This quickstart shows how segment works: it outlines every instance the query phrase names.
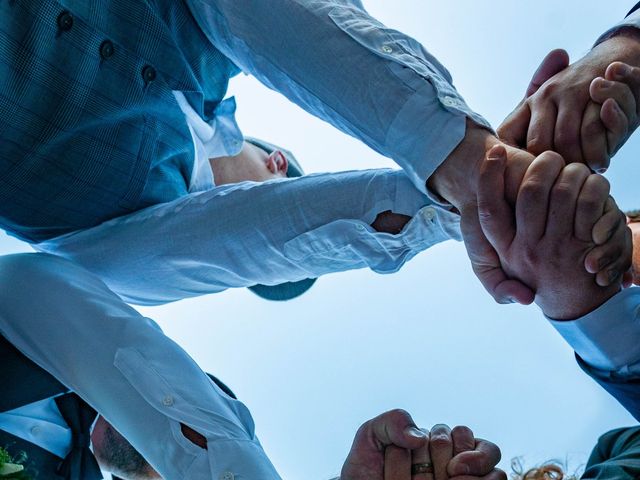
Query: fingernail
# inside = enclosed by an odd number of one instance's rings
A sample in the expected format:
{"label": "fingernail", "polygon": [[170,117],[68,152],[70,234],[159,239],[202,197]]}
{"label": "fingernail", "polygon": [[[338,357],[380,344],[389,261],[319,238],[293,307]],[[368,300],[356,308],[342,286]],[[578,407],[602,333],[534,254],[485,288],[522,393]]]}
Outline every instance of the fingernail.
{"label": "fingernail", "polygon": [[613,84],[614,83],[610,81],[603,78],[600,78],[598,84],[599,82],[599,88],[608,88],[612,86]]}
{"label": "fingernail", "polygon": [[427,438],[427,434],[419,429],[415,427],[409,427],[405,429],[405,433],[410,436],[416,438],[422,439]]}
{"label": "fingernail", "polygon": [[606,173],[608,169],[606,167],[604,168],[600,168],[596,170],[596,173],[601,174],[602,174]]}

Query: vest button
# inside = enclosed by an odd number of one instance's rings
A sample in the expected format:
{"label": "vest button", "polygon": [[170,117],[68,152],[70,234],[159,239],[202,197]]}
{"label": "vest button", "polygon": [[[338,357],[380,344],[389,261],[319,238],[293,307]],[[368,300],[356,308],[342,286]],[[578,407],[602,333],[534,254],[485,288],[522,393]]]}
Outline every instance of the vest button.
{"label": "vest button", "polygon": [[153,82],[157,78],[157,74],[156,70],[152,67],[147,65],[143,68],[142,72],[142,76],[146,84]]}
{"label": "vest button", "polygon": [[74,20],[72,15],[68,11],[64,11],[58,16],[57,23],[60,31],[66,32],[71,30],[73,26]]}
{"label": "vest button", "polygon": [[100,54],[103,59],[107,59],[114,55],[115,50],[112,42],[108,40],[106,40],[101,44],[100,49]]}

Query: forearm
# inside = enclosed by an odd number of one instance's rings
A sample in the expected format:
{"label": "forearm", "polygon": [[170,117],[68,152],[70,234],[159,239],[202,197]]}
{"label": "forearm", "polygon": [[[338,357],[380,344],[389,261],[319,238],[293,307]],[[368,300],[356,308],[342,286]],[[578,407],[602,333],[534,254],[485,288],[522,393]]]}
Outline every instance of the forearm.
{"label": "forearm", "polygon": [[[164,478],[207,478],[225,463],[235,462],[235,471],[250,478],[280,479],[255,437],[253,421],[245,406],[221,392],[183,349],[166,337],[153,321],[143,317],[125,303],[92,274],[70,262],[50,255],[24,254],[0,258],[0,333],[25,355],[87,401],[137,449]],[[182,422],[207,438],[208,451],[177,439]]]}
{"label": "forearm", "polygon": [[[160,205],[67,237],[38,245],[42,249],[71,259],[100,276],[111,288],[128,301],[141,304],[156,304],[258,283],[275,284],[320,276],[329,273],[367,267],[381,273],[394,272],[419,252],[450,238],[459,238],[458,217],[445,209],[432,205],[427,197],[418,191],[401,171],[372,170],[307,176],[301,178],[260,184],[248,183],[227,186],[183,198],[169,204]],[[398,228],[403,230],[397,235],[384,234]]]}
{"label": "forearm", "polygon": [[285,0],[240,2],[229,0],[188,0],[191,10],[212,43],[244,70],[307,110],[345,132],[358,138],[380,153],[395,160],[407,173],[416,187],[424,191],[426,181],[462,140],[465,133],[465,117],[469,115],[476,123],[488,126],[487,122],[468,108],[453,86],[448,71],[414,39],[386,27],[356,6],[328,0],[290,1]]}

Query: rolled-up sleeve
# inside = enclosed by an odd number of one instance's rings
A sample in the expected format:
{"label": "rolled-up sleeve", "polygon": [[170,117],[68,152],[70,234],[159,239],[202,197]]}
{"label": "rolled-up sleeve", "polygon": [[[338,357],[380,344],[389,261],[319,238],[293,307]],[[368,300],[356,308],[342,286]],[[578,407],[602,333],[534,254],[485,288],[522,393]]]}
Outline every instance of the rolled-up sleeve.
{"label": "rolled-up sleeve", "polygon": [[405,171],[416,187],[423,191],[428,178],[464,138],[466,117],[488,128],[488,122],[471,110],[453,86],[451,76],[444,66],[417,41],[384,25],[370,16],[358,3],[333,0],[257,0],[242,2],[231,0],[186,0],[198,23],[213,44],[245,71],[307,110],[345,132],[361,140],[375,150],[397,162]]}

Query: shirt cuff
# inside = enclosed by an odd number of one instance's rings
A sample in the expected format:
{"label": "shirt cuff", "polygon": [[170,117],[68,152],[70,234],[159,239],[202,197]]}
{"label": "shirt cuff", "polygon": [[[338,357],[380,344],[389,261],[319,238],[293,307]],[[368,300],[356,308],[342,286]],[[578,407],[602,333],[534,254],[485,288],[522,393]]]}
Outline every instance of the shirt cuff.
{"label": "shirt cuff", "polygon": [[596,46],[614,36],[622,29],[626,27],[630,27],[640,29],[640,9],[630,15],[622,21],[607,31],[599,37],[594,46]]}
{"label": "shirt cuff", "polygon": [[640,308],[640,288],[634,287],[622,291],[594,311],[585,316],[573,321],[563,321],[549,320],[554,327],[584,361],[592,367],[601,370],[614,371],[635,363],[640,360],[640,344],[638,340],[640,336],[640,321],[638,317],[638,312]]}
{"label": "shirt cuff", "polygon": [[416,75],[415,71],[405,68],[401,70],[400,65],[392,65],[393,72],[414,89],[415,93],[409,97],[389,128],[385,144],[393,145],[396,153],[395,161],[401,165],[412,182],[421,192],[426,193],[433,202],[444,207],[452,206],[426,188],[426,182],[437,169],[464,139],[466,131],[466,118],[470,119],[480,126],[494,132],[489,122],[470,108],[454,87],[443,78],[433,74]]}
{"label": "shirt cuff", "polygon": [[249,479],[272,480],[281,480],[280,476],[257,440],[219,440],[208,442],[207,449],[211,474],[210,479],[233,480]]}

